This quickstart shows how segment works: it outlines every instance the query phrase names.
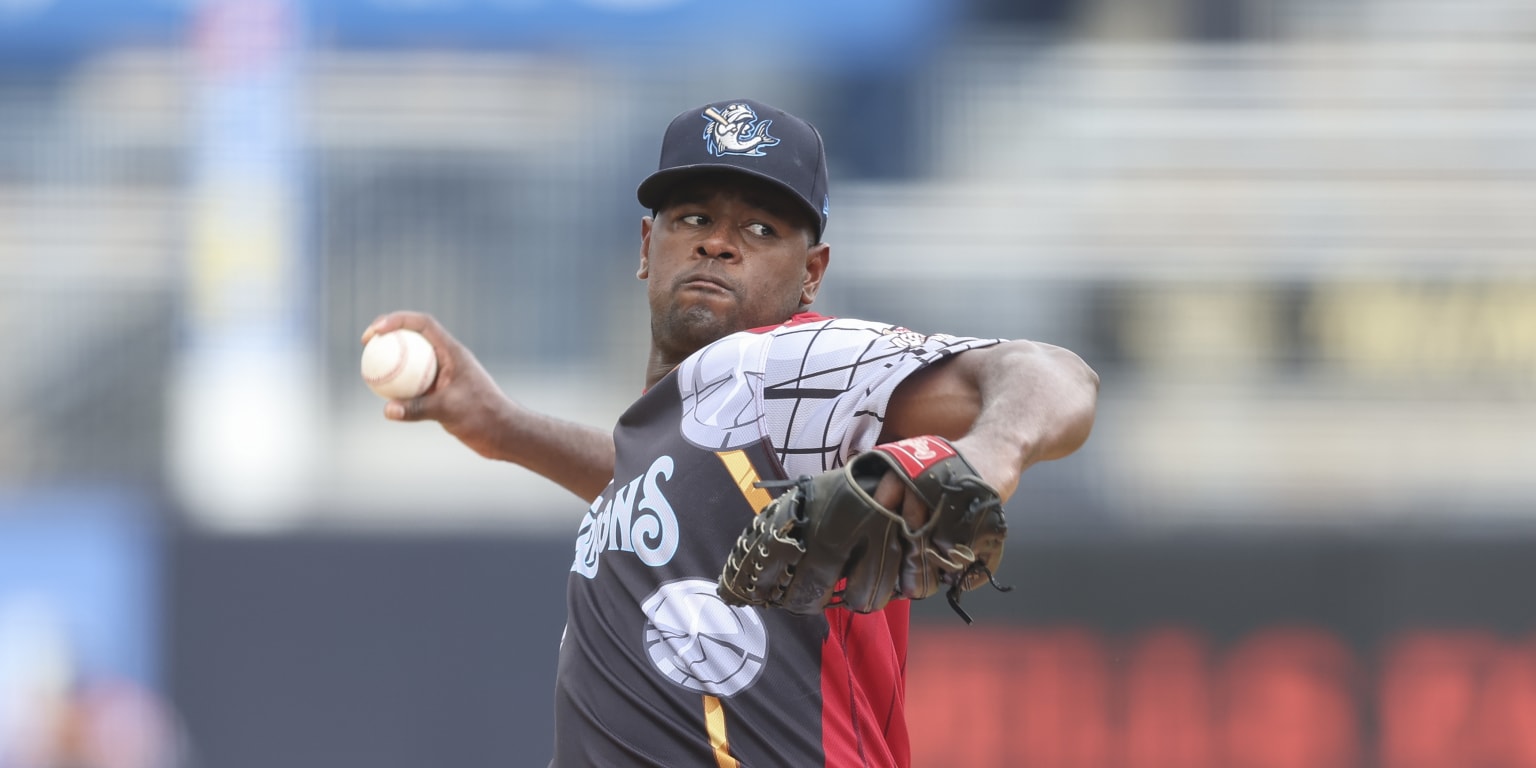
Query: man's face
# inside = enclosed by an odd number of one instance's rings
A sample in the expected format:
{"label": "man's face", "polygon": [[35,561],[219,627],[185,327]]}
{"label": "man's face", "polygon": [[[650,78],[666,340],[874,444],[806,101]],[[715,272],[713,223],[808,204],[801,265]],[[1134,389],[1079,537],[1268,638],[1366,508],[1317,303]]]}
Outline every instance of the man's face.
{"label": "man's face", "polygon": [[807,212],[787,193],[766,182],[742,174],[707,174],[678,184],[654,219],[647,217],[642,223],[641,263],[637,276],[648,283],[653,345],[675,363],[705,345],[733,332],[781,323],[814,299],[828,260],[829,247],[812,243]]}

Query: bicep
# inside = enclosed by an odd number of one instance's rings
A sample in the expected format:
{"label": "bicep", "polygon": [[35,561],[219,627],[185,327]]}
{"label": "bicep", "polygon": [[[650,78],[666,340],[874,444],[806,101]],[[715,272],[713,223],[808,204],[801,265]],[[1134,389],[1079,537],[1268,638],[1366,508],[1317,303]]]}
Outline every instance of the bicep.
{"label": "bicep", "polygon": [[936,435],[952,440],[960,438],[970,430],[981,410],[979,368],[997,347],[968,350],[936,362],[911,374],[896,387],[890,398],[880,438],[882,443],[920,435]]}

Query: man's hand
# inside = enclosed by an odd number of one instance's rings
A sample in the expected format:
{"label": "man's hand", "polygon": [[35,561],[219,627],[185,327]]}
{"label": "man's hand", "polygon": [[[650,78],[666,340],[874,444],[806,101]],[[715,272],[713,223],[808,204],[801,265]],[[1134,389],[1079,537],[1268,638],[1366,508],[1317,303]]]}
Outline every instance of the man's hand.
{"label": "man's hand", "polygon": [[361,339],[364,344],[375,335],[404,327],[422,333],[437,351],[439,371],[434,385],[420,397],[387,402],[383,409],[386,418],[397,421],[437,421],[451,435],[483,457],[519,464],[559,484],[585,501],[597,497],[612,478],[614,469],[614,448],[611,433],[532,411],[506,396],[474,355],[431,316],[420,312],[400,311],[383,315],[370,324]]}
{"label": "man's hand", "polygon": [[490,458],[502,458],[497,447],[499,436],[494,428],[498,414],[508,414],[519,407],[504,395],[471,351],[456,339],[431,315],[419,312],[399,311],[380,316],[370,324],[360,340],[365,345],[373,336],[402,328],[417,331],[427,338],[438,354],[438,374],[434,385],[425,393],[415,398],[389,401],[384,405],[384,416],[390,420],[411,422],[429,420],[438,422],[451,434],[480,455]]}

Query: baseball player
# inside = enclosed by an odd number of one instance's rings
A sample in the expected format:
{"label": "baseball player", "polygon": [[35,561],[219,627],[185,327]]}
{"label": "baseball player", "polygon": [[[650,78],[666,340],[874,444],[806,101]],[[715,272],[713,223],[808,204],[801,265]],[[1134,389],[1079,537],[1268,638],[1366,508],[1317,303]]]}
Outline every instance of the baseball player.
{"label": "baseball player", "polygon": [[[562,485],[589,503],[577,527],[557,679],[553,766],[651,766],[673,768],[744,766],[906,766],[910,763],[903,676],[911,591],[882,585],[872,602],[851,607],[838,584],[798,611],[734,597],[722,587],[722,568],[759,513],[799,479],[843,471],[854,458],[897,442],[921,463],[956,453],[1002,501],[1012,494],[1026,467],[1073,453],[1087,438],[1095,412],[1098,376],[1073,353],[1047,344],[919,333],[885,323],[826,317],[809,312],[829,265],[830,246],[822,240],[830,209],[823,139],[806,121],[757,101],[733,98],[680,113],[665,131],[658,170],[639,184],[638,199],[652,214],[641,219],[638,278],[646,284],[652,328],[644,391],[609,434],[531,411],[502,394],[472,354],[428,315],[398,311],[373,322],[363,338],[404,326],[424,333],[437,349],[441,370],[434,388],[421,397],[385,405],[387,419],[435,420],[481,456],[518,463]],[[870,479],[867,493],[898,522],[920,530],[933,504],[894,470]],[[798,547],[811,555],[818,533],[802,531]],[[839,556],[871,559],[861,543]]]}

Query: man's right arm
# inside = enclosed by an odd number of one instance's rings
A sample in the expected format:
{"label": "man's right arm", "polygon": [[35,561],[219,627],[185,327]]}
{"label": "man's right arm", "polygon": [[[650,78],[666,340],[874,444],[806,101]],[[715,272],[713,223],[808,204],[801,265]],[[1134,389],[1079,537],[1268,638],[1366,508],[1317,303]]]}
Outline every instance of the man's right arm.
{"label": "man's right arm", "polygon": [[363,334],[363,343],[375,335],[405,327],[422,333],[437,351],[439,370],[435,384],[426,394],[413,399],[386,403],[384,417],[398,421],[438,421],[444,429],[482,457],[516,463],[549,479],[587,501],[598,496],[614,476],[614,448],[611,433],[532,411],[506,396],[467,347],[456,340],[432,316],[415,312],[395,312],[376,319]]}

